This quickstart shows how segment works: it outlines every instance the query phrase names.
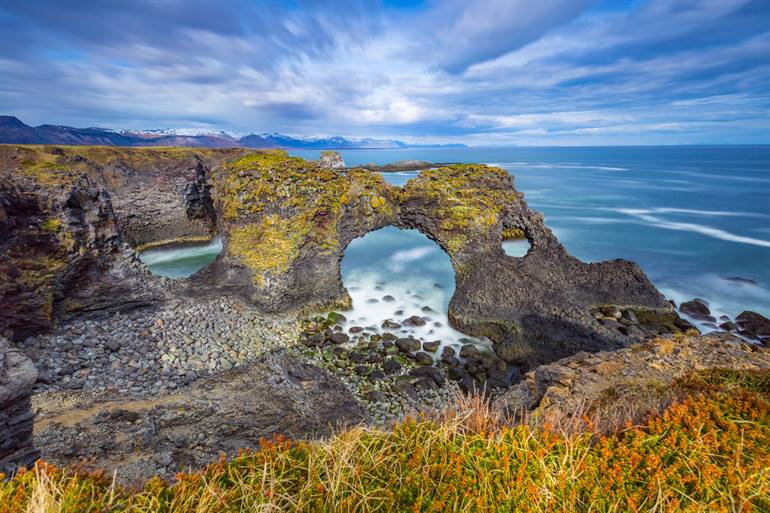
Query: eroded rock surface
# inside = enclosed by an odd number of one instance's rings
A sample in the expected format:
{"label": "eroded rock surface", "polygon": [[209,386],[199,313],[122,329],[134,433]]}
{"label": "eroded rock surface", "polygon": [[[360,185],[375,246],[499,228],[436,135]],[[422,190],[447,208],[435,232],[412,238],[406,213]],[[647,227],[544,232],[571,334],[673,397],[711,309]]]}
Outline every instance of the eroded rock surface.
{"label": "eroded rock surface", "polygon": [[[679,336],[672,339],[658,338],[616,351],[603,351],[591,354],[582,352],[546,365],[540,366],[526,374],[523,380],[495,400],[494,407],[508,416],[521,419],[523,415],[530,415],[556,426],[568,424],[570,420],[580,422],[581,417],[591,418],[592,413],[600,411],[605,422],[612,422],[612,410],[617,410],[619,418],[640,420],[646,412],[646,408],[658,406],[659,401],[670,400],[671,387],[676,380],[698,371],[713,369],[752,370],[770,368],[770,350],[755,344],[749,344],[730,334],[714,334],[699,337]],[[623,427],[609,425],[604,428]]]}
{"label": "eroded rock surface", "polygon": [[8,474],[18,467],[30,465],[40,454],[35,447],[32,435],[34,415],[31,408],[31,401],[32,389],[37,377],[37,372],[31,361],[22,353],[11,346],[7,340],[0,338],[0,472]]}
{"label": "eroded rock surface", "polygon": [[234,456],[240,448],[258,448],[260,438],[281,435],[296,439],[328,435],[332,428],[362,422],[367,412],[336,377],[297,358],[279,352],[266,355],[244,370],[221,374],[179,393],[144,399],[89,393],[46,393],[35,396],[34,403],[38,416],[35,428],[35,437],[45,460],[62,465],[76,464],[86,457],[96,459],[100,468],[115,471],[122,482],[135,484],[154,475],[171,479],[178,470],[197,469],[215,460],[222,453]]}
{"label": "eroded rock surface", "polygon": [[[603,304],[628,305],[663,312],[674,312],[636,264],[624,260],[586,264],[569,255],[544,223],[542,215],[529,209],[507,171],[481,165],[455,165],[424,171],[401,188],[388,184],[378,175],[355,168],[344,174],[277,152],[262,152],[224,165],[213,174],[213,193],[226,241],[224,254],[201,280],[208,286],[220,286],[240,292],[267,311],[279,312],[349,303],[349,298],[341,283],[340,264],[345,248],[353,239],[387,225],[417,229],[436,242],[449,254],[456,274],[456,288],[449,310],[451,324],[469,334],[490,337],[505,360],[525,366],[552,360],[582,350],[596,350],[624,346],[630,338],[596,323],[589,309]],[[500,244],[504,238],[524,235],[532,246],[524,258],[506,256]]]}
{"label": "eroded rock surface", "polygon": [[[623,346],[632,339],[595,321],[590,310],[602,305],[632,306],[670,313],[671,308],[635,263],[619,260],[586,265],[568,254],[536,212],[530,210],[507,171],[481,165],[454,165],[426,170],[402,187],[389,186],[380,175],[359,168],[342,172],[275,151],[227,150],[3,147],[2,225],[7,234],[2,252],[3,294],[18,306],[2,319],[7,331],[31,333],[49,327],[54,319],[77,313],[151,303],[179,294],[241,294],[264,311],[280,313],[347,305],[351,301],[340,280],[340,262],[345,248],[353,239],[387,225],[420,230],[448,252],[456,273],[456,289],[450,305],[450,322],[462,331],[494,340],[497,352],[510,363],[528,366],[577,352]],[[167,237],[194,237],[217,224],[223,233],[225,248],[222,256],[209,268],[192,279],[192,286],[173,286],[148,274],[124,243],[156,243]],[[523,258],[506,256],[501,246],[502,239],[525,236],[532,247]]]}
{"label": "eroded rock surface", "polygon": [[17,339],[49,329],[55,322],[85,313],[100,313],[154,303],[167,297],[167,284],[149,273],[129,246],[156,243],[169,238],[196,239],[209,238],[215,229],[215,218],[209,193],[208,170],[220,162],[245,154],[248,150],[201,150],[191,149],[28,146],[0,146],[0,302],[4,306],[0,319],[0,333]]}

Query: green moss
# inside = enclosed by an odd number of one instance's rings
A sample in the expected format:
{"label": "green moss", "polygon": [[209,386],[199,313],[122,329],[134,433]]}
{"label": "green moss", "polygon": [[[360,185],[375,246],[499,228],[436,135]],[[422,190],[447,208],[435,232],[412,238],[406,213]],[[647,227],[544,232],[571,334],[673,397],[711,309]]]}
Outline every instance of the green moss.
{"label": "green moss", "polygon": [[405,200],[429,201],[436,217],[440,219],[438,226],[443,233],[437,234],[448,251],[453,253],[462,251],[471,241],[474,236],[483,236],[499,225],[505,207],[521,198],[512,187],[510,176],[502,169],[481,165],[454,165],[424,171],[416,178],[409,181],[404,188]]}
{"label": "green moss", "polygon": [[629,309],[635,314],[640,324],[644,326],[659,325],[663,326],[673,333],[676,333],[682,331],[677,325],[679,322],[679,317],[675,312],[636,308]]}
{"label": "green moss", "polygon": [[[85,176],[113,188],[121,187],[126,179],[122,169],[125,165],[138,174],[148,170],[154,170],[177,163],[181,160],[199,157],[211,161],[231,159],[251,151],[246,149],[214,149],[167,147],[151,147],[137,148],[94,146],[7,145],[6,145],[0,145],[0,159],[10,162],[17,162],[17,169],[43,186],[54,187],[70,185]],[[121,164],[112,169],[104,167],[110,164]]]}
{"label": "green moss", "polygon": [[32,159],[26,159],[21,162],[21,171],[36,181],[44,185],[58,185],[70,182],[72,179],[72,174],[68,172],[67,168],[54,162],[52,156],[46,156],[46,158],[40,160]]}
{"label": "green moss", "polygon": [[516,240],[525,238],[525,233],[523,229],[517,228],[507,228],[502,231],[502,240]]}
{"label": "green moss", "polygon": [[62,223],[60,219],[56,218],[52,218],[44,222],[41,226],[42,229],[49,232],[57,232],[61,229]]}
{"label": "green moss", "polygon": [[275,273],[287,271],[289,262],[296,258],[301,234],[290,229],[291,222],[275,215],[265,217],[259,222],[234,227],[230,233],[228,249],[246,266],[252,270],[256,285],[265,285],[266,275],[269,272]]}
{"label": "green moss", "polygon": [[316,163],[289,156],[284,151],[261,151],[227,163],[214,173],[214,198],[222,210],[225,221],[230,225],[227,252],[253,271],[255,284],[262,287],[268,274],[286,271],[304,250],[314,255],[336,251],[339,243],[337,229],[340,220],[347,210],[361,209],[355,220],[363,222],[370,215],[388,215],[394,213],[394,207],[387,197],[390,189],[380,175],[353,170],[347,174],[322,168]]}

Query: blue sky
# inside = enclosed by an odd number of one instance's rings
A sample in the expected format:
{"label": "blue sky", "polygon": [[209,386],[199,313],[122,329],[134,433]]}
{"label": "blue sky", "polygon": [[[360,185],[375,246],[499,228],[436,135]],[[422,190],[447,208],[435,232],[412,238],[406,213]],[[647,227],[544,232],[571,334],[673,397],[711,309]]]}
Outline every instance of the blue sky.
{"label": "blue sky", "polygon": [[226,130],[398,138],[413,142],[464,142],[470,144],[562,145],[734,143],[770,143],[770,0],[681,0],[609,1],[565,0],[324,2],[232,0],[120,0],[102,1],[4,0],[0,5],[0,113],[16,115],[29,124],[47,123],[118,128],[208,127]]}

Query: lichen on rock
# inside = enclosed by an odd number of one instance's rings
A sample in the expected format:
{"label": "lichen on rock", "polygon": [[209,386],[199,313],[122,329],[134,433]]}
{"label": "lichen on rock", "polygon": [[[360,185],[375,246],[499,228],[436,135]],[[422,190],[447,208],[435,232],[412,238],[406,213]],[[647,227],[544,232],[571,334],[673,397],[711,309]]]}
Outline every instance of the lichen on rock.
{"label": "lichen on rock", "polygon": [[[400,188],[385,183],[379,174],[360,168],[341,173],[278,151],[260,151],[225,165],[213,174],[214,199],[225,238],[224,256],[199,276],[206,285],[240,290],[255,303],[269,312],[305,310],[347,299],[339,272],[344,248],[355,238],[387,225],[419,230],[446,250],[455,270],[457,286],[450,305],[449,320],[456,327],[472,335],[488,336],[496,343],[498,352],[513,364],[532,365],[585,349],[596,350],[624,345],[628,339],[624,335],[596,324],[589,310],[597,304],[622,304],[671,313],[668,304],[635,264],[623,261],[586,264],[570,256],[543,222],[542,215],[529,209],[506,170],[478,164],[452,165],[426,170]],[[499,241],[526,236],[532,247],[526,257],[515,259],[505,256]]]}
{"label": "lichen on rock", "polygon": [[[394,211],[392,207],[395,191],[380,176],[359,170],[344,173],[324,168],[320,164],[289,156],[284,151],[264,151],[254,153],[224,165],[213,174],[213,195],[216,206],[221,215],[221,225],[225,239],[224,257],[216,264],[225,278],[228,265],[244,270],[253,289],[248,293],[255,301],[270,310],[306,307],[308,302],[329,302],[343,295],[338,272],[323,273],[327,268],[338,264],[342,250],[353,238],[385,224]],[[291,296],[295,292],[302,293],[303,289],[318,290],[302,301]],[[299,290],[291,284],[303,280]]]}
{"label": "lichen on rock", "polygon": [[[586,264],[570,256],[544,223],[542,215],[529,209],[506,170],[480,164],[459,164],[427,169],[401,187],[387,184],[380,174],[366,169],[336,170],[277,151],[237,149],[54,147],[0,147],[0,230],[5,234],[0,259],[0,295],[15,305],[13,314],[4,316],[0,330],[43,329],[62,316],[120,305],[137,305],[182,293],[238,293],[266,312],[298,312],[351,303],[340,277],[340,261],[351,240],[388,225],[420,231],[447,251],[455,271],[456,287],[448,309],[451,325],[469,334],[488,336],[506,361],[527,366],[584,350],[599,350],[628,344],[629,338],[596,322],[590,310],[598,305],[624,305],[676,316],[637,265],[623,260]],[[212,236],[215,230],[221,232],[225,249],[213,264],[173,290],[139,265],[126,243],[139,247],[160,241]],[[524,236],[531,242],[528,254],[520,259],[506,256],[499,242]]]}

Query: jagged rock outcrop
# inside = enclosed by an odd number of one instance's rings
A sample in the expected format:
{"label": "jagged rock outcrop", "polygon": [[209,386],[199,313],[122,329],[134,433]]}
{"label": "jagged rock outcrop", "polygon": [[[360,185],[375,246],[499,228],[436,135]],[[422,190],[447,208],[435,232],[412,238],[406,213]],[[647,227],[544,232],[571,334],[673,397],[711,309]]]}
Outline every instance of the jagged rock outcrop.
{"label": "jagged rock outcrop", "polygon": [[170,240],[209,239],[215,231],[215,216],[209,190],[209,168],[246,153],[244,149],[216,150],[169,148],[131,148],[28,146],[0,146],[0,301],[3,305],[0,321],[0,333],[16,339],[48,329],[55,322],[77,314],[93,312],[103,313],[152,303],[166,297],[168,286],[147,271],[130,248]]}
{"label": "jagged rock outcrop", "polygon": [[[349,299],[340,279],[340,263],[345,247],[355,238],[387,225],[417,229],[439,244],[450,257],[456,273],[456,290],[450,305],[450,321],[466,333],[487,336],[495,342],[498,353],[508,361],[525,366],[558,358],[578,351],[622,347],[630,338],[595,322],[590,309],[603,304],[629,305],[675,316],[671,308],[635,263],[619,260],[588,265],[570,256],[543,222],[542,215],[529,209],[506,171],[481,165],[454,165],[425,171],[401,188],[389,185],[378,175],[355,168],[343,174],[279,152],[263,152],[224,165],[213,174],[213,192],[227,246],[221,258],[200,278],[209,286],[219,285],[241,292],[265,310],[274,312],[346,304]],[[532,247],[524,258],[507,257],[500,244],[505,237],[525,235]]]}
{"label": "jagged rock outcrop", "polygon": [[37,378],[37,371],[29,358],[11,346],[7,340],[0,338],[0,472],[9,474],[19,467],[31,465],[39,456],[39,452],[35,447],[33,439],[33,423],[34,415],[31,408],[31,400],[32,388]]}
{"label": "jagged rock outcrop", "polygon": [[[673,399],[673,386],[677,380],[696,372],[712,369],[749,370],[770,369],[770,350],[755,344],[749,344],[730,334],[715,334],[697,337],[678,336],[673,339],[656,339],[615,351],[604,351],[592,354],[581,352],[549,364],[540,366],[527,373],[523,380],[495,400],[493,406],[504,415],[520,419],[524,416],[534,417],[553,426],[582,422],[581,417],[590,418],[596,413],[606,425],[594,427],[611,428],[621,427],[625,419],[639,420],[647,413]],[[613,421],[621,421],[619,426],[612,425]]]}

